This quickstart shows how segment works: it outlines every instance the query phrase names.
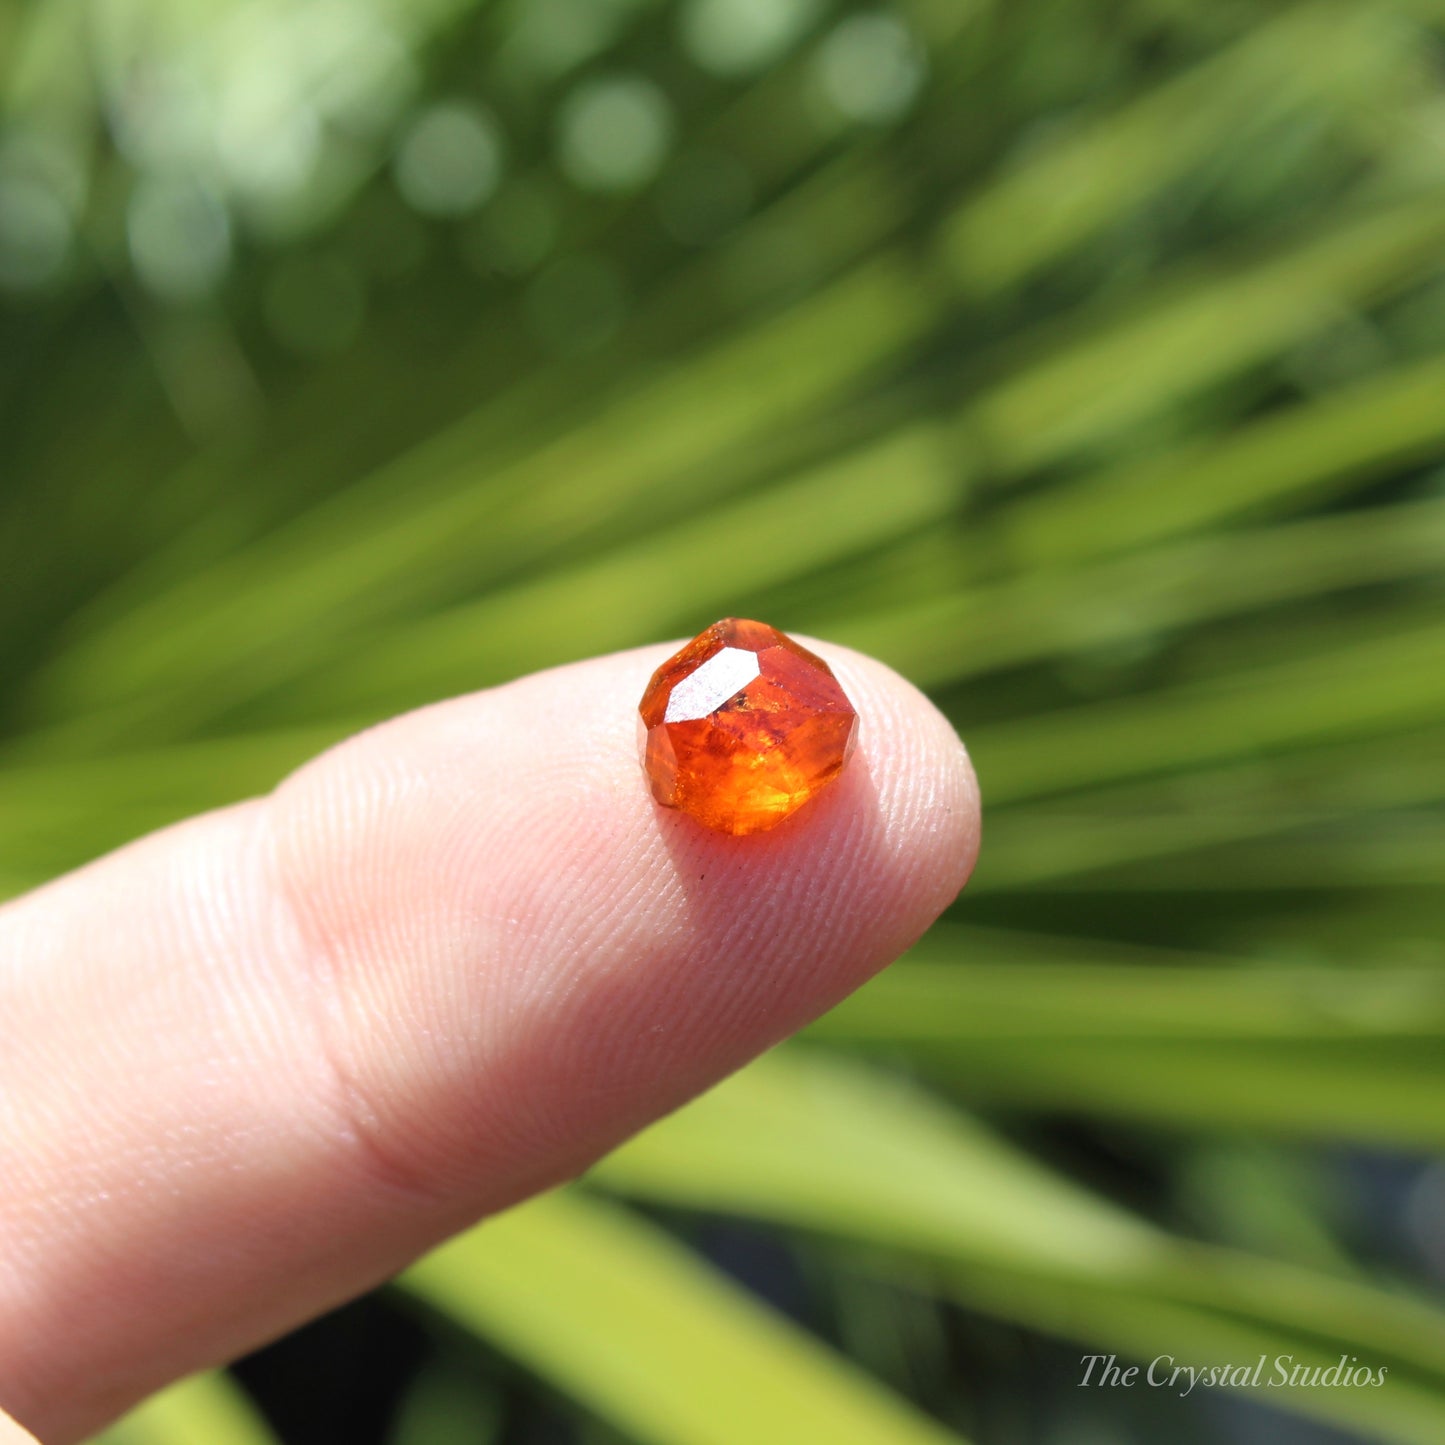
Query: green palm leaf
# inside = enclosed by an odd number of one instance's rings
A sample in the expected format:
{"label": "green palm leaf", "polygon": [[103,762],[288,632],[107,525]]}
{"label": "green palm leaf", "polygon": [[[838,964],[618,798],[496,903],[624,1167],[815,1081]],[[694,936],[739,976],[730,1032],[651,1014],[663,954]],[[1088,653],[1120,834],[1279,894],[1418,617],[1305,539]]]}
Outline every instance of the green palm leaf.
{"label": "green palm leaf", "polygon": [[212,1372],[195,1375],[157,1394],[97,1438],[96,1445],[193,1445],[204,1440],[209,1445],[278,1445],[277,1438],[241,1390],[224,1373]]}
{"label": "green palm leaf", "polygon": [[1137,1356],[1167,1337],[1181,1356],[1254,1361],[1262,1352],[1327,1366],[1350,1353],[1391,1370],[1391,1396],[1281,1388],[1271,1402],[1321,1418],[1363,1425],[1398,1441],[1425,1442],[1445,1425],[1445,1316],[1426,1305],[1358,1283],[1172,1238],[1067,1182],[966,1119],[883,1074],[800,1053],[773,1056],[619,1150],[594,1172],[599,1183],[655,1200],[747,1214],[820,1231],[863,1245],[899,1249],[933,1260],[940,1266],[940,1287],[971,1303],[1078,1338],[1107,1341]]}
{"label": "green palm leaf", "polygon": [[869,1445],[959,1445],[960,1437],[920,1415],[819,1342],[757,1302],[658,1228],[639,1217],[580,1195],[562,1192],[537,1199],[462,1236],[416,1265],[402,1279],[403,1288],[509,1353],[648,1445],[732,1445],[738,1441],[785,1445],[810,1437]]}

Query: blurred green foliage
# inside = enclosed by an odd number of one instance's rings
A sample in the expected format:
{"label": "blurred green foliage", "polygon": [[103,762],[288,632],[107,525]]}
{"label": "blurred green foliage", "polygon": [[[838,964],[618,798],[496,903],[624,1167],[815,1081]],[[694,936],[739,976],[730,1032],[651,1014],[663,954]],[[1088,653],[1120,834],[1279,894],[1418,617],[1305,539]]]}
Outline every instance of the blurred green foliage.
{"label": "blurred green foliage", "polygon": [[[1075,1390],[1077,1352],[1388,1364],[1387,1389],[1268,1391],[1268,1404],[1375,1440],[1437,1443],[1445,1418],[1445,1175],[1424,1161],[1445,1144],[1445,590],[1445,8],[1435,0],[1305,0],[1285,6],[1157,0],[913,1],[862,10],[818,0],[298,0],[36,0],[0,13],[0,673],[0,892],[16,892],[159,823],[266,787],[308,753],[378,715],[598,650],[688,633],[727,611],[866,647],[928,687],[971,743],[989,812],[985,854],[965,902],[907,959],[787,1048],[616,1153],[586,1183],[466,1235],[404,1278],[426,1359],[397,1373],[393,1445],[522,1440],[535,1410],[579,1442],[1039,1441],[1276,1439],[1263,1413]],[[172,1390],[117,1430],[129,1442],[266,1441],[269,1428],[223,1376]],[[791,1314],[733,1283],[705,1241],[718,1217],[758,1221],[807,1282]]]}

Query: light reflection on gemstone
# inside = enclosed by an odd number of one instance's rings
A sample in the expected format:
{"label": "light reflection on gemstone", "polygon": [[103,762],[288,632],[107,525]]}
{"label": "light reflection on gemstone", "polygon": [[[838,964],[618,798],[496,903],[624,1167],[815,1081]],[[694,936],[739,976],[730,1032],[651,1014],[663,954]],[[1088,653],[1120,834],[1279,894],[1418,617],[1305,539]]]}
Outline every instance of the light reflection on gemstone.
{"label": "light reflection on gemstone", "polygon": [[757,653],[727,646],[674,686],[668,699],[663,722],[670,723],[700,719],[715,711],[761,674]]}

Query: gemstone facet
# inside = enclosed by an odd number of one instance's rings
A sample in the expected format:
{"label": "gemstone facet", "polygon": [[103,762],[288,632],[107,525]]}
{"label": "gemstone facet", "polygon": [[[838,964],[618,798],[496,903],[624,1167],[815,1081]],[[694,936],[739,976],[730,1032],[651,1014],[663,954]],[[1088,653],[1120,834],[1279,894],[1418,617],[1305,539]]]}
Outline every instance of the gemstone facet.
{"label": "gemstone facet", "polygon": [[758,833],[783,821],[839,775],[851,752],[857,732],[857,715],[826,662],[764,623],[727,617],[703,631],[654,673],[639,706],[644,732],[643,764],[656,802],[685,811],[708,827],[732,834]]}

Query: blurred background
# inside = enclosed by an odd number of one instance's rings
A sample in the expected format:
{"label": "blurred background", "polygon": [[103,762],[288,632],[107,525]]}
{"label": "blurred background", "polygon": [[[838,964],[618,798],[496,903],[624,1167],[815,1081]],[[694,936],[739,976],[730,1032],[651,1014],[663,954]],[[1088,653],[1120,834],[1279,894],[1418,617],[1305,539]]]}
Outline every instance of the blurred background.
{"label": "blurred background", "polygon": [[[1106,1445],[1445,1440],[1445,909],[1445,5],[1439,1],[905,0],[882,8],[809,0],[10,0],[0,22],[0,893],[14,893],[169,819],[264,789],[316,748],[381,715],[596,651],[686,635],[728,612],[869,649],[930,690],[972,746],[988,811],[984,856],[968,893],[911,956],[794,1043],[619,1151],[582,1184],[463,1237],[391,1288],[140,1411],[113,1440],[231,1445]],[[1081,1356],[1212,1364],[1274,1360],[1389,1368],[1384,1388],[1080,1389]]]}

